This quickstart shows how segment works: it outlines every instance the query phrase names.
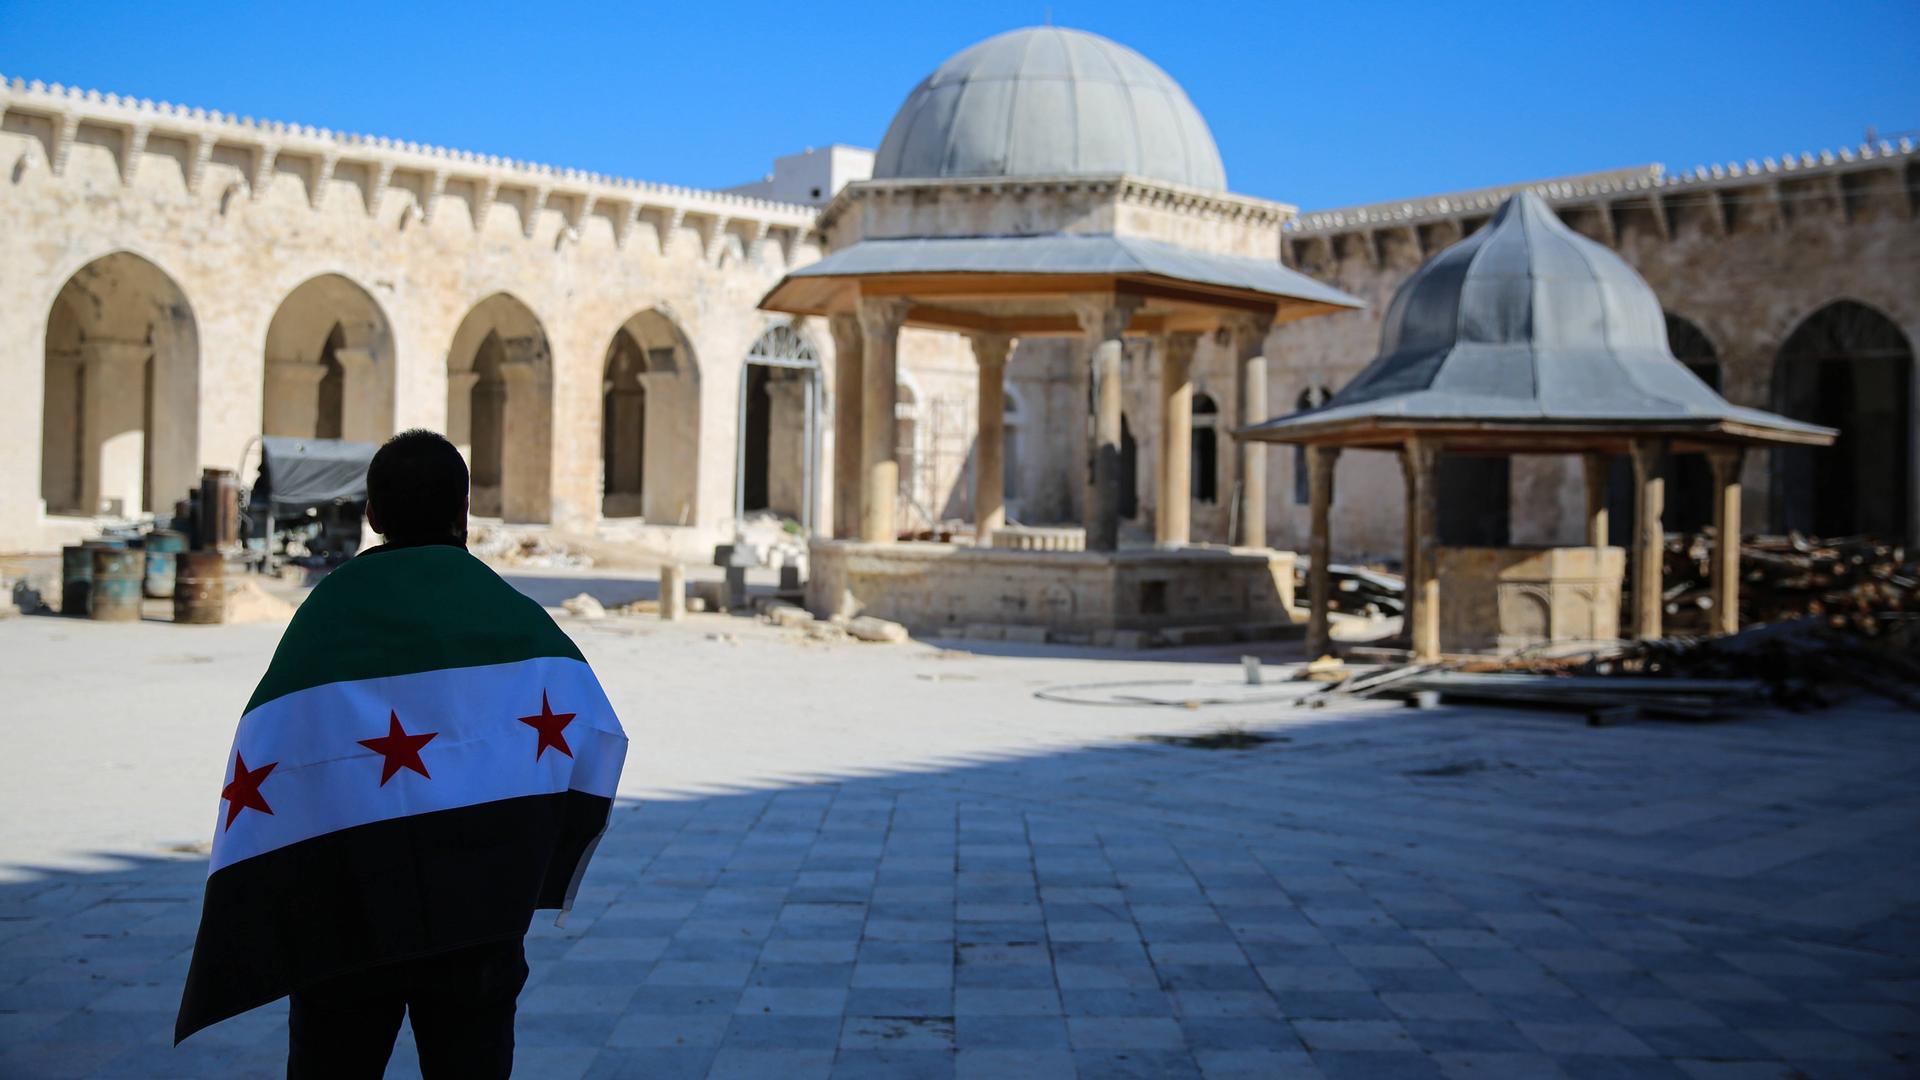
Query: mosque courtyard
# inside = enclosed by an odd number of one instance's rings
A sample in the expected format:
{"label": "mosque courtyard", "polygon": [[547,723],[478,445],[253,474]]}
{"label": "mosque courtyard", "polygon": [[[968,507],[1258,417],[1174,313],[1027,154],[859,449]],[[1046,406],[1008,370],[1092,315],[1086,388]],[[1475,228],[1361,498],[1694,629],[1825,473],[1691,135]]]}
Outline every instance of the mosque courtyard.
{"label": "mosque courtyard", "polygon": [[[830,643],[747,618],[697,614],[675,624],[637,616],[561,620],[599,672],[632,740],[618,808],[565,928],[538,920],[527,942],[532,976],[520,1003],[518,1069],[524,1077],[1534,1077],[1846,1078],[1911,1076],[1920,1047],[1920,770],[1907,747],[1913,716],[1866,699],[1810,715],[1762,711],[1714,724],[1648,722],[1589,728],[1568,714],[1358,703],[1308,711],[1282,685],[1246,690],[1236,646],[1137,653],[975,642]],[[26,617],[0,621],[9,670],[10,747],[0,774],[0,1076],[278,1076],[285,1066],[285,1002],[167,1045],[198,914],[205,848],[234,721],[281,633],[280,624],[180,628]],[[611,604],[651,594],[651,581],[524,577],[515,582],[549,604],[586,587]],[[1269,737],[1246,749],[1206,749],[1161,739],[1235,731]],[[418,1075],[405,1034],[388,1075]],[[1299,658],[1297,643],[1258,647],[1273,665]]]}

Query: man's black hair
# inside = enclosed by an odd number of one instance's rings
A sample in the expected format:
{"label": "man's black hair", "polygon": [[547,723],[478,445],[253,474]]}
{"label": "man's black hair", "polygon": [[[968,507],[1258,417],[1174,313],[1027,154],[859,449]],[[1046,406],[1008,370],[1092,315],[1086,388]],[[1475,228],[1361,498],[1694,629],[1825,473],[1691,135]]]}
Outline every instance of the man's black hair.
{"label": "man's black hair", "polygon": [[454,541],[464,544],[467,531],[469,476],[467,465],[456,447],[439,433],[424,429],[412,429],[393,436],[375,453],[367,472],[368,496],[375,527],[391,544]]}

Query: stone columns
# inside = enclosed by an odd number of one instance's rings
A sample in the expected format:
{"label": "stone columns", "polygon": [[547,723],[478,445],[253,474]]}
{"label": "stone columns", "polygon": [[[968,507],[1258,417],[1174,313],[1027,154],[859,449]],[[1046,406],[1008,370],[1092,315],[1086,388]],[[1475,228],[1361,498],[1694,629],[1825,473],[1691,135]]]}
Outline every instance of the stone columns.
{"label": "stone columns", "polygon": [[1118,549],[1121,470],[1120,460],[1123,437],[1123,401],[1121,375],[1125,328],[1141,302],[1135,297],[1117,296],[1082,299],[1074,312],[1089,340],[1094,394],[1095,418],[1094,487],[1087,541],[1088,550],[1110,552]]}
{"label": "stone columns", "polygon": [[1428,663],[1440,659],[1440,585],[1438,576],[1437,485],[1438,448],[1426,438],[1416,437],[1409,439],[1400,455],[1406,484],[1406,518],[1408,563],[1406,577],[1404,618],[1413,660]]}
{"label": "stone columns", "polygon": [[1711,556],[1712,628],[1715,633],[1732,634],[1739,630],[1738,595],[1739,591],[1742,483],[1740,478],[1745,454],[1741,447],[1717,447],[1706,452],[1714,479],[1713,523],[1715,530],[1715,541]]}
{"label": "stone columns", "polygon": [[1161,420],[1159,467],[1159,508],[1156,520],[1156,541],[1162,545],[1185,545],[1190,539],[1192,452],[1192,387],[1191,367],[1199,335],[1193,332],[1173,332],[1162,337],[1160,378]]}
{"label": "stone columns", "polygon": [[1331,647],[1330,623],[1331,579],[1330,509],[1334,491],[1335,465],[1340,453],[1340,448],[1311,445],[1302,448],[1307,458],[1311,514],[1309,586],[1310,613],[1306,643],[1309,661],[1327,653]]}
{"label": "stone columns", "polygon": [[281,359],[268,359],[266,367],[266,387],[263,408],[263,433],[271,435],[307,438],[315,437],[318,430],[318,386],[327,373],[325,366],[316,362]]}
{"label": "stone columns", "polygon": [[[1248,315],[1231,320],[1226,326],[1231,338],[1235,360],[1239,426],[1249,426],[1270,419],[1267,397],[1267,368],[1263,349],[1272,324],[1271,316]],[[1267,547],[1267,443],[1254,440],[1237,440],[1239,460],[1240,528],[1239,544],[1250,547]]]}
{"label": "stone columns", "polygon": [[842,313],[829,316],[829,325],[835,346],[833,501],[832,536],[837,539],[851,539],[859,534],[862,517],[862,484],[863,418],[862,338],[859,319],[855,313]]}
{"label": "stone columns", "polygon": [[81,464],[81,512],[95,515],[117,502],[123,514],[137,514],[143,509],[147,453],[147,363],[154,349],[144,342],[93,339],[82,342]]}
{"label": "stone columns", "polygon": [[977,427],[974,463],[976,544],[988,547],[994,530],[1005,524],[1004,470],[1005,366],[1013,340],[1008,335],[993,333],[969,335],[978,366]]}
{"label": "stone columns", "polygon": [[896,539],[895,503],[898,496],[899,478],[895,430],[897,399],[897,335],[912,304],[907,298],[862,296],[857,303],[862,342],[862,477],[860,539],[871,543],[888,543]]}
{"label": "stone columns", "polygon": [[1586,502],[1586,524],[1587,546],[1598,549],[1606,547],[1609,541],[1610,523],[1608,504],[1608,492],[1610,468],[1609,455],[1597,452],[1591,452],[1583,455]]}
{"label": "stone columns", "polygon": [[1631,570],[1632,575],[1630,612],[1632,637],[1643,640],[1657,638],[1662,635],[1664,539],[1662,516],[1664,509],[1664,480],[1662,469],[1667,450],[1663,439],[1635,439],[1631,448],[1636,515]]}
{"label": "stone columns", "polygon": [[361,347],[340,347],[333,353],[342,370],[342,395],[341,438],[346,441],[367,442],[380,442],[391,434],[383,420],[379,369],[375,358],[369,349]]}
{"label": "stone columns", "polygon": [[468,461],[469,469],[473,468],[472,455],[473,434],[472,429],[472,392],[480,377],[479,373],[471,370],[449,372],[447,376],[448,390],[446,434]]}
{"label": "stone columns", "polygon": [[552,374],[542,341],[531,337],[502,339],[506,356],[499,368],[505,387],[505,403],[501,435],[501,517],[508,522],[547,522],[551,515]]}

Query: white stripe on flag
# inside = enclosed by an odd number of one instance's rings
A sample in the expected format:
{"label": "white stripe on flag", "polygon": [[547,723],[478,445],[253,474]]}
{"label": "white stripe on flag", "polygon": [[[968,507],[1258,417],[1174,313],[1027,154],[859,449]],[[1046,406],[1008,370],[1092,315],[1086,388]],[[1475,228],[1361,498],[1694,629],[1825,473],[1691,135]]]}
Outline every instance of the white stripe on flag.
{"label": "white stripe on flag", "polygon": [[[254,774],[272,765],[258,792],[272,813],[243,808],[228,826],[229,801],[220,799],[209,873],[256,855],[353,826],[518,797],[575,790],[609,798],[615,793],[625,754],[625,734],[594,674],[584,662],[563,658],[541,658],[513,663],[443,670],[311,687],[267,702],[242,718],[221,784],[234,780],[236,754]],[[360,741],[388,737],[393,716],[408,735],[435,734],[418,752],[428,777],[403,767],[381,784],[385,757]],[[575,713],[561,732],[573,756],[550,746],[535,758],[540,734],[519,718],[541,715],[543,691],[553,713]]]}

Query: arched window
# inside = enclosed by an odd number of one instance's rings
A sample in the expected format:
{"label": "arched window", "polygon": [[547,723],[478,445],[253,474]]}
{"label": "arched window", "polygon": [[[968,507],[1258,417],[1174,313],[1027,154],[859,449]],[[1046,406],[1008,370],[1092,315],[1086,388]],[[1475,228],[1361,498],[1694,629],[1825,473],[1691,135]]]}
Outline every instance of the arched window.
{"label": "arched window", "polygon": [[1774,450],[1775,527],[1829,536],[1872,534],[1888,538],[1909,538],[1912,522],[1913,419],[1911,413],[1912,345],[1897,325],[1878,310],[1844,299],[1826,306],[1804,320],[1782,346],[1774,369],[1775,409],[1794,418],[1839,429],[1839,438],[1831,448]]}
{"label": "arched window", "polygon": [[1190,438],[1190,483],[1193,500],[1205,504],[1215,504],[1218,500],[1218,432],[1219,410],[1213,398],[1205,393],[1195,393],[1192,405],[1192,428]]}
{"label": "arched window", "polygon": [[810,531],[814,521],[813,504],[817,483],[817,421],[820,389],[818,354],[809,340],[792,324],[782,323],[768,328],[750,348],[743,371],[740,416],[740,461],[735,509],[740,516],[766,511],[797,522]]}

